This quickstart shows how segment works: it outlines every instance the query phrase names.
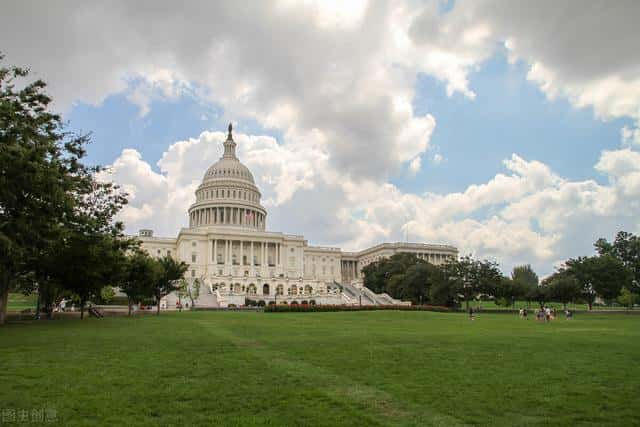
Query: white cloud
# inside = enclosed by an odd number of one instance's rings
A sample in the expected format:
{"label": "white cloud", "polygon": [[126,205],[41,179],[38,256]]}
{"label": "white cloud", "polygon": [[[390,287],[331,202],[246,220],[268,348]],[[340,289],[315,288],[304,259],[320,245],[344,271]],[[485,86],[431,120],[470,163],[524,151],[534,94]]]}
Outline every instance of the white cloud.
{"label": "white cloud", "polygon": [[[417,115],[412,107],[415,78],[422,65],[416,58],[423,56],[408,41],[407,33],[412,13],[402,1],[378,2],[275,1],[246,4],[213,2],[189,5],[176,13],[175,4],[167,1],[135,2],[114,1],[107,6],[90,2],[69,2],[62,6],[26,0],[8,2],[0,18],[0,37],[7,42],[2,48],[12,63],[25,64],[49,82],[51,90],[60,107],[67,108],[75,102],[101,103],[108,95],[130,89],[126,94],[130,101],[139,107],[141,116],[147,114],[153,99],[174,97],[193,86],[198,88],[197,95],[222,106],[228,119],[254,119],[264,126],[281,130],[288,144],[307,145],[306,137],[315,134],[332,167],[347,170],[353,177],[366,177],[382,181],[428,149],[435,120],[430,114]],[[438,69],[446,60],[431,61],[430,69]],[[439,71],[440,78],[447,79],[446,72]]]}
{"label": "white cloud", "polygon": [[640,146],[640,121],[637,122],[635,127],[624,126],[621,131],[621,139],[623,145],[636,145]]}
{"label": "white cloud", "polygon": [[409,171],[411,175],[415,176],[421,169],[421,159],[419,156],[415,158],[409,163]]}
{"label": "white cloud", "polygon": [[468,83],[468,74],[494,53],[496,46],[502,45],[507,49],[511,63],[522,60],[529,65],[528,79],[536,83],[549,99],[564,97],[577,108],[591,107],[598,118],[607,119],[622,117],[640,118],[640,62],[637,52],[637,42],[640,37],[640,28],[637,24],[640,13],[640,2],[633,0],[621,0],[613,3],[596,0],[558,0],[551,5],[545,2],[533,2],[525,0],[459,0],[451,12],[439,17],[432,12],[433,6],[428,4],[413,22],[411,36],[417,44],[426,43],[436,50],[441,46],[446,46],[446,53],[456,59],[446,78],[449,90],[468,94],[473,92]]}

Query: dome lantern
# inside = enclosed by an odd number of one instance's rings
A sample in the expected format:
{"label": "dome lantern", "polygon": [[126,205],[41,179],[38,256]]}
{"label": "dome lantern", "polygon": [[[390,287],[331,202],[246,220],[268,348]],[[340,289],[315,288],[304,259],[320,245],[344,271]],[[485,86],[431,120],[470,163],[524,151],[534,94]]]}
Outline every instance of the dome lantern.
{"label": "dome lantern", "polygon": [[228,127],[228,135],[226,140],[224,143],[224,151],[223,158],[232,159],[238,160],[236,156],[235,148],[236,150],[236,144],[233,139],[232,134],[232,124],[230,123]]}

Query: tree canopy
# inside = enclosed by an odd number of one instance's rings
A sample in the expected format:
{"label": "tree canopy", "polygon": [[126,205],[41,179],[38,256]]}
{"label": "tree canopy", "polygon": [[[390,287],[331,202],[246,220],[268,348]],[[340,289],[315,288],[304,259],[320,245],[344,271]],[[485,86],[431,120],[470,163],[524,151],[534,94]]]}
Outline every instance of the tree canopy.
{"label": "tree canopy", "polygon": [[[40,80],[29,82],[27,69],[1,66],[0,71],[0,324],[4,323],[8,294],[11,289],[25,291],[39,290],[39,296],[54,297],[60,293],[60,285],[85,298],[96,293],[87,289],[97,284],[96,277],[101,274],[96,270],[84,269],[82,280],[78,279],[80,272],[76,262],[63,256],[95,256],[107,261],[107,247],[116,251],[121,249],[115,241],[122,237],[122,225],[114,220],[114,216],[126,202],[126,197],[114,184],[97,181],[96,174],[102,168],[98,166],[89,166],[83,163],[90,136],[74,134],[66,131],[60,116],[50,111],[51,98],[45,92],[46,84]],[[72,276],[76,277],[74,285],[67,281]]]}

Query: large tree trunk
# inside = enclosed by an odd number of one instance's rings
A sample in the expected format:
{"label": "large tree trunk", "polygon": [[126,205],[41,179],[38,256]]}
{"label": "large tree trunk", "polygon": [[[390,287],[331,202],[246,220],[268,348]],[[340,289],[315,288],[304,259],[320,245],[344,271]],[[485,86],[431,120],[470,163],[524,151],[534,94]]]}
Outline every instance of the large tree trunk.
{"label": "large tree trunk", "polygon": [[128,316],[130,317],[132,313],[132,300],[129,296],[128,301]]}
{"label": "large tree trunk", "polygon": [[157,315],[161,314],[160,313],[160,295],[159,293],[156,297],[157,301]]}
{"label": "large tree trunk", "polygon": [[81,298],[80,303],[81,308],[80,306],[81,315],[80,319],[83,320],[84,316],[84,310],[86,301],[82,299]]}
{"label": "large tree trunk", "polygon": [[36,307],[35,320],[40,320],[41,301],[41,295],[40,290],[38,290],[38,294]]}
{"label": "large tree trunk", "polygon": [[2,281],[0,284],[0,325],[5,324],[8,301],[9,286],[8,275],[7,273],[3,273]]}

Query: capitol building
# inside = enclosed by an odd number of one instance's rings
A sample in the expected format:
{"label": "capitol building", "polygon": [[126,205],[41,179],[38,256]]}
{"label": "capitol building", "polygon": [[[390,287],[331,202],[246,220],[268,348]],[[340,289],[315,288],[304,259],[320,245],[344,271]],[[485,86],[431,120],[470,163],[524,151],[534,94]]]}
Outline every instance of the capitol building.
{"label": "capitol building", "polygon": [[[250,170],[236,157],[236,147],[230,125],[222,157],[207,170],[195,194],[196,200],[188,209],[188,228],[182,228],[176,238],[155,237],[152,230],[140,230],[138,237],[144,250],[154,257],[171,256],[188,264],[189,268],[186,277],[192,284],[197,278],[201,284],[196,305],[202,307],[244,306],[247,299],[274,303],[356,304],[397,304],[402,303],[386,294],[376,294],[362,285],[362,268],[371,263],[399,252],[410,252],[434,264],[440,264],[457,257],[457,248],[447,245],[416,243],[384,243],[356,252],[346,252],[336,247],[310,246],[303,236],[267,230],[267,211],[261,204],[261,193]],[[160,303],[163,307],[174,308],[178,297],[171,293]]]}

